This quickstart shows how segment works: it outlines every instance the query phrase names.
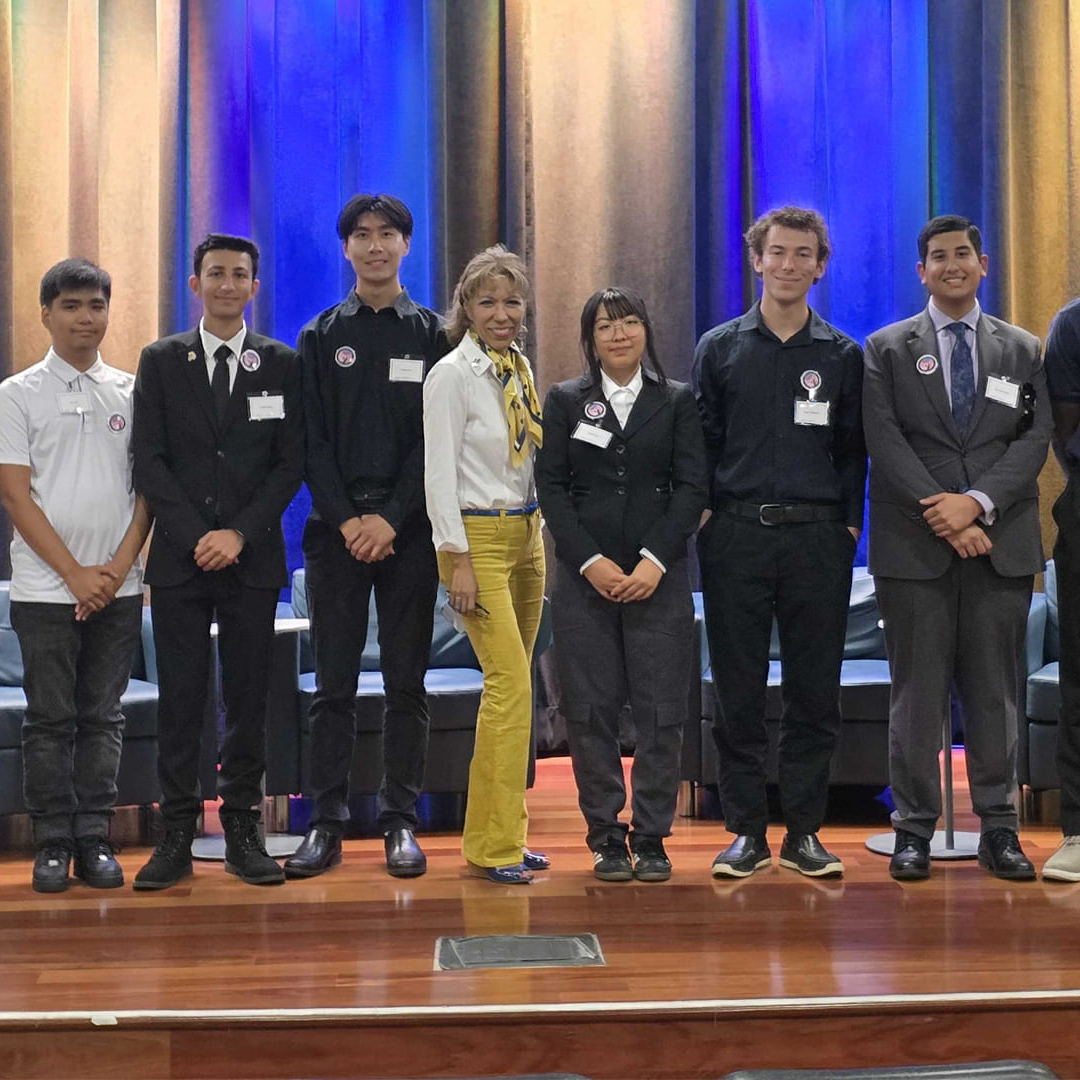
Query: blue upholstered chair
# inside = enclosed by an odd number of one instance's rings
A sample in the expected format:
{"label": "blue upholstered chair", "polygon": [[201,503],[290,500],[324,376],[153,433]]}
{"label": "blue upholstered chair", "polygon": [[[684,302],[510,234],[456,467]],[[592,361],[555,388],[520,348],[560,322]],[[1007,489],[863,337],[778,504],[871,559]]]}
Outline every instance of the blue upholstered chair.
{"label": "blue upholstered chair", "polygon": [[1060,786],[1056,759],[1058,719],[1061,701],[1059,677],[1060,638],[1055,567],[1051,559],[1044,573],[1044,593],[1034,595],[1028,630],[1028,673],[1026,703],[1026,723],[1022,723],[1019,735],[1017,770],[1019,783],[1035,792],[1056,789]]}

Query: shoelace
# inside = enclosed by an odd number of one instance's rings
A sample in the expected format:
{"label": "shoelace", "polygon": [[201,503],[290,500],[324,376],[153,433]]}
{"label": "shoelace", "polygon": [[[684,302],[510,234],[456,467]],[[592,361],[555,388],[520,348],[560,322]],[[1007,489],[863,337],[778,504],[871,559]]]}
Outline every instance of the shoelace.
{"label": "shoelace", "polygon": [[166,830],[157,847],[157,853],[169,858],[183,853],[190,848],[192,836],[183,830]]}
{"label": "shoelace", "polygon": [[84,860],[91,860],[106,861],[114,855],[122,851],[121,845],[110,838],[104,837],[92,837],[80,841],[80,854]]}

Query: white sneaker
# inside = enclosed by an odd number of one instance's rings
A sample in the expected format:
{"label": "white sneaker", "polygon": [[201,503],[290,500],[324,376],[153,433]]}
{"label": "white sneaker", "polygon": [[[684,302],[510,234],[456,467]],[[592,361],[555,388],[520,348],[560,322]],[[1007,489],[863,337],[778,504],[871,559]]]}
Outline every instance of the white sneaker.
{"label": "white sneaker", "polygon": [[1070,835],[1064,837],[1059,847],[1043,866],[1042,875],[1044,879],[1071,882],[1080,881],[1080,835]]}

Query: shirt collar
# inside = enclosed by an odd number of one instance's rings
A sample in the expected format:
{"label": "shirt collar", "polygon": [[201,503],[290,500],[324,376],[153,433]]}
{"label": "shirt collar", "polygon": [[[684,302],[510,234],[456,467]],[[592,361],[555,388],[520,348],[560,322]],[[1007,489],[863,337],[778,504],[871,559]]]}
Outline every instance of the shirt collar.
{"label": "shirt collar", "polygon": [[199,332],[206,359],[214,359],[217,349],[223,344],[229,348],[233,358],[238,357],[241,351],[243,342],[247,332],[246,322],[242,323],[241,329],[231,338],[227,340],[221,339],[205,328],[204,321],[200,318]]}
{"label": "shirt collar", "polygon": [[93,382],[101,382],[105,372],[105,366],[99,351],[94,362],[86,371],[81,371],[64,361],[50,345],[50,347],[44,360],[51,371],[66,383],[70,383],[83,376],[89,377]]}
{"label": "shirt collar", "polygon": [[640,363],[632,379],[624,387],[618,384],[601,368],[601,386],[605,397],[610,401],[614,392],[629,391],[633,402],[641,392],[643,384],[642,369]]}
{"label": "shirt collar", "polygon": [[927,312],[934,326],[936,332],[941,332],[955,322],[962,322],[973,331],[977,331],[977,324],[981,314],[981,309],[977,298],[971,310],[959,319],[954,319],[940,310],[931,298],[928,303]]}
{"label": "shirt collar", "polygon": [[[738,331],[743,332],[754,330],[769,330],[760,313],[760,301],[757,301],[739,320]],[[831,340],[833,336],[824,320],[813,309],[809,308],[810,316],[807,324],[810,338],[819,340]],[[789,342],[808,331],[805,325]]]}
{"label": "shirt collar", "polygon": [[[416,305],[409,296],[407,290],[403,287],[393,303],[389,308],[379,310],[391,310],[400,318],[404,318],[418,310]],[[363,309],[374,311],[368,304],[364,303],[353,288],[343,302],[343,310],[346,315],[352,315]]]}

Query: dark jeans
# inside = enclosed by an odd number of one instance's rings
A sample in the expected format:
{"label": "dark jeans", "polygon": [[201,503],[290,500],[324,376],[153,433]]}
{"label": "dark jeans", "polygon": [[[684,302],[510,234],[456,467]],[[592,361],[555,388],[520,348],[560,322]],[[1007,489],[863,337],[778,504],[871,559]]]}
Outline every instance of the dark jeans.
{"label": "dark jeans", "polygon": [[619,715],[625,700],[631,704],[635,741],[632,775],[632,825],[635,836],[662,837],[669,835],[676,808],[683,731],[687,716],[687,683],[690,676],[694,613],[685,559],[671,567],[649,599],[620,605],[602,597],[576,569],[558,561],[552,608],[555,652],[579,805],[588,827],[586,842],[593,851],[609,840],[623,840],[628,827],[618,820],[626,799],[618,729]]}
{"label": "dark jeans", "polygon": [[119,700],[128,683],[141,625],[142,595],[117,599],[82,623],[75,620],[73,604],[12,601],[10,607],[11,621],[22,651],[27,706],[22,731],[24,793],[37,842],[107,835],[117,793],[116,780],[121,752],[124,719]]}
{"label": "dark jeans", "polygon": [[1055,565],[1060,633],[1060,678],[1061,704],[1058,732],[1057,760],[1060,782],[1060,821],[1064,835],[1080,835],[1080,479],[1070,476],[1066,487],[1052,510],[1059,531],[1053,552]]}
{"label": "dark jeans", "polygon": [[768,740],[765,711],[771,629],[774,615],[778,626],[783,675],[779,751],[779,783],[784,822],[791,833],[816,833],[824,818],[830,762],[840,728],[839,683],[847,620],[855,540],[840,521],[769,526],[717,511],[698,536],[706,626],[718,709],[713,731],[719,757],[719,790],[728,830],[740,835],[764,835],[768,821],[765,768]]}
{"label": "dark jeans", "polygon": [[166,826],[184,828],[194,827],[202,806],[198,778],[201,743],[211,670],[210,626],[216,615],[226,729],[221,749],[218,782],[222,819],[259,812],[265,768],[265,714],[278,588],[245,587],[233,566],[215,572],[200,572],[179,586],[152,586],[152,611],[160,686],[158,718],[158,769],[162,792],[161,811]]}
{"label": "dark jeans", "polygon": [[311,784],[316,801],[311,824],[341,832],[348,817],[349,779],[356,733],[356,692],[367,632],[369,599],[374,588],[379,630],[380,666],[384,681],[383,776],[377,799],[379,831],[417,827],[416,802],[423,784],[428,741],[429,718],[424,682],[431,646],[438,573],[429,525],[407,524],[394,541],[395,554],[371,565],[352,558],[338,529],[319,519],[308,519],[303,536],[307,596],[316,669],[316,689],[311,708]]}

